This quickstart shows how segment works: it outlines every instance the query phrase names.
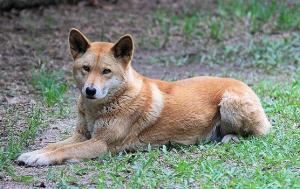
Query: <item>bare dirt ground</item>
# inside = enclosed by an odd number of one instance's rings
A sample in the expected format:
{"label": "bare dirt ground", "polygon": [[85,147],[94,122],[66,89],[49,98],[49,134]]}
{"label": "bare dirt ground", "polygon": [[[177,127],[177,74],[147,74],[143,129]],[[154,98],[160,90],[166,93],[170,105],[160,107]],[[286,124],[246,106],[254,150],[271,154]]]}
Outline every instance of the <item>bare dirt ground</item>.
{"label": "bare dirt ground", "polygon": [[[243,68],[232,65],[227,66],[198,64],[194,62],[180,66],[172,64],[157,64],[151,63],[152,58],[162,55],[166,56],[173,55],[197,54],[198,50],[215,44],[214,41],[207,40],[188,43],[182,36],[174,34],[162,48],[149,47],[151,37],[159,34],[148,23],[153,22],[153,12],[159,8],[163,8],[179,12],[189,8],[189,3],[178,1],[159,0],[155,2],[132,0],[130,1],[121,1],[116,4],[104,3],[97,7],[86,6],[82,3],[77,6],[66,5],[45,7],[16,11],[4,12],[0,13],[0,120],[0,124],[7,109],[16,107],[20,111],[13,117],[16,121],[14,126],[16,132],[26,126],[24,120],[31,107],[41,100],[38,92],[34,90],[30,83],[32,71],[43,66],[50,70],[63,70],[66,74],[65,79],[72,84],[71,69],[73,63],[69,54],[67,37],[70,28],[74,27],[79,29],[92,40],[116,41],[121,36],[126,33],[132,33],[137,42],[133,65],[136,70],[147,76],[155,78],[161,78],[169,80],[189,77],[195,75],[225,75],[229,76],[233,73],[250,82],[257,80],[264,77],[259,70]],[[57,120],[51,120],[49,126],[40,131],[34,143],[27,150],[31,150],[39,148],[64,137],[71,131],[75,121],[76,113],[75,106],[78,93],[73,84],[67,94],[71,98],[70,113],[67,117]],[[15,182],[7,175],[1,175],[0,182],[0,188],[19,188],[34,187]],[[14,165],[16,172],[21,175],[45,175],[43,168],[28,168]],[[209,1],[201,1],[201,3],[193,3],[193,9],[208,10],[215,5]],[[0,134],[2,145],[4,145],[6,140],[5,129],[1,125]],[[236,40],[241,40],[248,37],[241,34]],[[45,181],[45,177],[41,176],[41,183]],[[63,169],[63,165],[58,167]],[[51,184],[46,186],[51,187]]]}

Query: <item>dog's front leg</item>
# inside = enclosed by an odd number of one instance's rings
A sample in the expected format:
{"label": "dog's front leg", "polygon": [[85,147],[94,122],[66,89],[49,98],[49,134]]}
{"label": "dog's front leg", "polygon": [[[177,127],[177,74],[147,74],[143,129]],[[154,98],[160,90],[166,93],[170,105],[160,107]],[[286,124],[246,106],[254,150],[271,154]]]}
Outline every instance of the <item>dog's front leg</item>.
{"label": "dog's front leg", "polygon": [[83,142],[73,144],[65,145],[53,151],[51,151],[34,155],[27,159],[24,163],[29,166],[39,166],[44,165],[59,164],[65,161],[76,161],[84,159],[88,159],[95,158],[107,152],[108,151],[108,147],[105,141],[98,139],[94,138]]}
{"label": "dog's front leg", "polygon": [[[90,138],[89,133],[85,125],[85,122],[81,121],[79,121],[76,127],[75,131],[72,136],[62,141],[50,144],[49,144],[45,147],[41,149],[29,152],[24,153],[19,156],[17,160],[20,164],[22,164],[28,159],[32,156],[36,156],[37,154],[46,153],[57,149],[64,146],[65,145],[82,142],[87,140]],[[78,120],[83,120],[82,118]]]}

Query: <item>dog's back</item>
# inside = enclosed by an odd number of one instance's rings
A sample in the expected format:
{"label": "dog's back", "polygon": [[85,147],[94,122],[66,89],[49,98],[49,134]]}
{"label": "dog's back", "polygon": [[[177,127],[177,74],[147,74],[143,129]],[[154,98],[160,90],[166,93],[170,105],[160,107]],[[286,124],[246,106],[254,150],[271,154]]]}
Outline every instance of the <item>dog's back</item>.
{"label": "dog's back", "polygon": [[156,94],[152,96],[160,96],[159,100],[152,97],[152,104],[155,104],[155,100],[164,106],[159,111],[159,115],[154,123],[144,130],[139,135],[139,139],[147,143],[161,143],[176,142],[186,144],[193,144],[201,140],[209,139],[212,135],[215,129],[219,129],[219,138],[230,134],[235,135],[262,135],[267,134],[270,128],[270,124],[267,119],[258,98],[255,94],[248,86],[241,82],[233,79],[212,77],[199,77],[173,82],[164,82],[157,80],[152,80],[146,81],[156,86],[154,89]]}

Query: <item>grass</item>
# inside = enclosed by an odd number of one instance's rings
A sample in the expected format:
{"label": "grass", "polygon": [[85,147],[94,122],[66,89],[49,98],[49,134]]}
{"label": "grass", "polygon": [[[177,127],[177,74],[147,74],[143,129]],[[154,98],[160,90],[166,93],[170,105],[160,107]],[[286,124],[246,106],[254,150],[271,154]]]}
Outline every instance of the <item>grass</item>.
{"label": "grass", "polygon": [[210,27],[210,34],[211,38],[216,40],[219,41],[221,40],[223,32],[224,32],[224,26],[223,22],[220,18],[216,18],[214,16],[211,20],[209,27]]}
{"label": "grass", "polygon": [[274,29],[294,29],[299,28],[300,19],[299,18],[300,13],[299,10],[299,4],[295,4],[289,5],[288,3],[281,1],[270,0],[266,1],[254,0],[249,0],[245,1],[241,0],[231,0],[227,1],[218,1],[218,13],[224,16],[232,18],[236,20],[246,20],[249,24],[249,31],[252,33],[263,32],[262,28],[265,24],[269,23],[270,24],[274,23]]}
{"label": "grass", "polygon": [[222,41],[220,36],[218,37],[221,41],[217,44],[204,49],[199,50],[196,54],[192,55],[187,54],[187,55],[174,54],[173,52],[150,57],[150,63],[155,64],[162,64],[168,66],[172,65],[177,66],[182,66],[194,63],[205,65],[209,65],[214,68],[217,65],[235,66],[241,68],[257,68],[267,73],[284,72],[289,72],[286,70],[294,71],[298,68],[299,72],[300,58],[300,35],[297,33],[290,33],[285,36],[277,36],[273,37],[268,35],[263,35],[256,39],[254,38],[250,39],[249,41],[233,43],[225,43]]}
{"label": "grass", "polygon": [[60,80],[61,78],[61,73],[56,73],[43,70],[40,70],[33,73],[32,83],[33,87],[40,91],[42,95],[44,101],[48,106],[52,106],[60,102],[62,102],[63,98],[63,96],[67,90],[68,89],[68,85],[64,82]]}
{"label": "grass", "polygon": [[[152,23],[153,27],[149,27],[146,35],[142,35],[138,44],[142,49],[149,50],[163,49],[170,50],[170,54],[161,57],[155,56],[151,56],[152,62],[161,64],[181,66],[195,62],[199,62],[211,65],[228,63],[245,67],[258,67],[268,71],[281,69],[281,65],[286,64],[299,64],[299,33],[295,31],[298,30],[300,25],[300,3],[293,4],[282,1],[268,0],[269,1],[249,0],[246,1],[238,0],[217,1],[215,9],[211,10],[195,10],[176,12],[167,9],[159,8],[153,12]],[[197,58],[187,59],[184,58],[178,59],[183,53],[189,54],[189,51],[195,52],[199,55]],[[281,32],[294,32],[293,36],[289,36],[279,35],[275,37],[268,37],[272,34],[281,34]],[[172,50],[177,46],[183,46],[178,53]],[[177,36],[182,36],[179,42]],[[244,38],[239,40],[240,36],[244,36]],[[234,43],[229,41],[234,39]]]}
{"label": "grass", "polygon": [[[5,127],[7,135],[7,143],[2,146],[0,150],[0,172],[2,171],[6,172],[13,177],[14,180],[25,182],[31,180],[29,179],[33,177],[25,176],[17,176],[12,166],[12,161],[17,158],[17,157],[21,152],[28,144],[33,142],[37,134],[38,130],[41,126],[43,122],[43,112],[39,107],[35,107],[30,110],[25,110],[30,112],[26,121],[27,126],[17,133],[14,130],[14,125],[17,120],[19,112],[19,108],[10,108],[6,110],[5,115],[4,123],[3,124]],[[16,119],[12,119],[15,115]]]}
{"label": "grass", "polygon": [[[31,182],[35,178],[32,176],[19,176],[15,171],[12,165],[14,161],[24,148],[33,142],[39,130],[41,130],[47,124],[45,116],[58,118],[61,117],[67,113],[66,109],[64,107],[65,100],[64,95],[67,89],[67,84],[60,82],[61,77],[60,74],[50,72],[42,70],[44,71],[36,71],[33,76],[31,84],[32,83],[33,87],[40,91],[43,97],[43,101],[44,105],[39,103],[30,109],[23,110],[21,111],[22,108],[15,106],[8,108],[5,112],[3,123],[5,129],[3,133],[7,133],[7,141],[3,144],[1,144],[0,153],[0,172],[5,172],[9,174],[15,181],[24,182]],[[18,120],[26,115],[25,126],[19,131],[15,131],[14,126]],[[50,106],[56,113],[54,105],[58,105],[58,114],[53,113],[46,111]]]}
{"label": "grass", "polygon": [[228,43],[230,44],[221,43],[209,49],[207,53],[199,54],[201,58],[197,61],[205,64],[209,63],[212,67],[216,64],[225,65],[232,65],[243,68],[258,68],[267,72],[271,72],[286,71],[286,69],[296,70],[300,62],[300,35],[297,33],[291,33],[286,36],[281,36],[273,37],[266,35],[261,36],[257,39],[253,39],[253,38],[246,42]]}
{"label": "grass", "polygon": [[[232,28],[238,28],[243,31],[244,30],[252,34],[277,32],[281,30],[295,30],[300,29],[300,5],[296,3],[291,5],[283,1],[267,0],[269,1],[251,0],[244,1],[242,0],[228,0],[226,1],[217,1],[217,3],[215,11],[203,10],[200,11],[192,9],[189,11],[183,11],[180,13],[176,13],[166,9],[158,8],[153,14],[153,20],[155,27],[155,32],[159,32],[163,37],[163,39],[158,37],[157,36],[149,39],[155,48],[162,48],[169,42],[174,31],[179,32],[188,41],[201,37],[206,38],[210,38],[219,42],[221,38],[234,36],[236,31],[232,31]],[[191,45],[187,41],[186,45]]]}
{"label": "grass", "polygon": [[183,15],[183,30],[182,28],[183,33],[188,40],[190,40],[193,36],[195,31],[196,31],[198,24],[200,21],[200,16],[197,12],[193,14],[189,14]]}
{"label": "grass", "polygon": [[190,59],[189,55],[160,55],[158,56],[154,56],[150,58],[150,63],[155,64],[163,64],[167,66],[170,65],[181,66],[185,65],[189,63]]}
{"label": "grass", "polygon": [[294,5],[293,7],[289,8],[288,7],[283,5],[280,10],[279,15],[277,19],[277,28],[282,29],[282,30],[291,28],[296,29],[300,29],[300,17],[299,19],[300,11],[300,6],[298,5]]}

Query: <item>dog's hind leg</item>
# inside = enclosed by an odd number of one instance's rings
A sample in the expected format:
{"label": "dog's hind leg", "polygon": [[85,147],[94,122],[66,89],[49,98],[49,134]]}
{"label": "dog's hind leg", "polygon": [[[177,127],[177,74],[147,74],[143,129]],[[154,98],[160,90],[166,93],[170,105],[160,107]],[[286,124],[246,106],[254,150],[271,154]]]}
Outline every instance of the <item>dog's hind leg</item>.
{"label": "dog's hind leg", "polygon": [[241,92],[238,90],[233,90],[235,89],[225,91],[222,97],[220,104],[220,113],[221,117],[220,122],[220,128],[221,136],[223,137],[222,142],[226,143],[231,140],[237,140],[236,135],[243,136],[247,136],[251,135],[258,136],[266,135],[269,131],[271,127],[271,125],[268,120],[263,109],[259,99],[256,95],[250,88],[247,88]]}

